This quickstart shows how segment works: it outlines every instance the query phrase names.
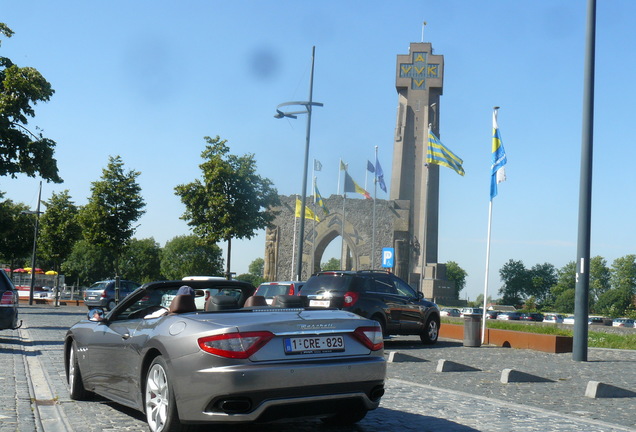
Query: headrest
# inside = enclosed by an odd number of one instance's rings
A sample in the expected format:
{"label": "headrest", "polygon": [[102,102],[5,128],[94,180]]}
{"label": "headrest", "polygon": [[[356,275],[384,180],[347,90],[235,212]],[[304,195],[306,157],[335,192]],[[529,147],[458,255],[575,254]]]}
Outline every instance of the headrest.
{"label": "headrest", "polygon": [[173,299],[170,305],[169,310],[170,313],[179,313],[194,312],[197,310],[194,299],[194,295],[176,295]]}
{"label": "headrest", "polygon": [[221,295],[217,295],[215,296],[211,296],[207,301],[205,307],[205,311],[219,311],[224,310],[239,309],[238,300],[235,296]]}
{"label": "headrest", "polygon": [[299,296],[291,295],[278,295],[273,298],[272,306],[276,307],[289,308],[301,308],[305,307],[304,298]]}
{"label": "headrest", "polygon": [[253,307],[268,306],[268,304],[265,297],[263,296],[250,296],[252,297],[248,297],[244,305],[244,307]]}

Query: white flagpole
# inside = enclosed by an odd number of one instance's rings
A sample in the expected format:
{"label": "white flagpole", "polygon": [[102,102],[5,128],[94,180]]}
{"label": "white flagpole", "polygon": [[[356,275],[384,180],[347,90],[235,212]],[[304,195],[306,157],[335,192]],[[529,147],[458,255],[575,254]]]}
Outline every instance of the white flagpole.
{"label": "white flagpole", "polygon": [[337,194],[340,195],[340,183],[341,173],[340,175],[341,169],[342,164],[343,166],[342,159],[339,159],[338,177],[337,188]]}
{"label": "white flagpole", "polygon": [[491,198],[489,205],[488,227],[487,232],[487,244],[486,257],[485,280],[483,304],[482,329],[481,341],[482,345],[485,341],[486,317],[486,311],[488,292],[489,261],[490,255],[491,228],[492,214],[492,200]]}
{"label": "white flagpole", "polygon": [[296,199],[298,199],[297,195],[295,195],[294,208],[294,232],[293,234],[292,253],[290,279],[288,280],[293,281],[294,279],[294,267],[295,269],[294,262],[295,253],[296,237],[297,226],[296,215]]}

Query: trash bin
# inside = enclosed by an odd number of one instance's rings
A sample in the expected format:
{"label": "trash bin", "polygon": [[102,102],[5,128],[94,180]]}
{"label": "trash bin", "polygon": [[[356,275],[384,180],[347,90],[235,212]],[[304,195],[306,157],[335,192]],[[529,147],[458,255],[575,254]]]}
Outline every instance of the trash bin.
{"label": "trash bin", "polygon": [[482,315],[476,314],[464,314],[464,336],[463,345],[466,347],[481,347],[481,325]]}

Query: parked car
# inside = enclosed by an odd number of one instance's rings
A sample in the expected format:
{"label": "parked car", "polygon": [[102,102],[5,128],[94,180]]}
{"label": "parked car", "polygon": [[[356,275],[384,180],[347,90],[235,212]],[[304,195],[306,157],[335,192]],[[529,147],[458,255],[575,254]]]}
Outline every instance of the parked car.
{"label": "parked car", "polygon": [[497,317],[501,312],[502,311],[497,311],[491,310],[493,311],[487,311],[486,314],[486,318],[489,319],[496,319]]}
{"label": "parked car", "polygon": [[455,317],[460,317],[460,310],[456,308],[442,308],[440,311],[440,316]]}
{"label": "parked car", "polygon": [[610,318],[599,316],[589,316],[588,319],[588,325],[605,325],[610,326],[612,325],[612,321]]}
{"label": "parked car", "polygon": [[563,315],[560,314],[548,313],[544,315],[544,318],[543,322],[550,323],[563,323],[564,319]]}
{"label": "parked car", "polygon": [[502,312],[498,314],[497,319],[498,320],[520,320],[521,314],[518,312]]}
{"label": "parked car", "polygon": [[19,294],[11,280],[7,275],[5,271],[0,270],[0,330],[20,328],[21,324],[18,324],[18,312]]}
{"label": "parked car", "polygon": [[544,315],[540,313],[522,313],[519,318],[519,320],[525,321],[542,322],[544,321]]}
{"label": "parked car", "polygon": [[460,316],[463,317],[466,315],[483,315],[483,310],[482,308],[464,307],[466,308],[462,308],[460,312]]}
{"label": "parked car", "polygon": [[[146,284],[127,297],[105,316],[93,318],[92,313],[69,329],[64,339],[64,364],[70,397],[74,400],[90,399],[95,394],[145,413],[150,431],[181,430],[181,424],[248,423],[295,417],[317,417],[328,423],[350,425],[362,419],[368,411],[378,407],[383,394],[386,371],[381,327],[374,321],[338,309],[308,308],[242,307],[254,290],[251,285],[234,281],[225,281],[240,292],[239,296],[211,296],[204,311],[197,311],[191,294],[173,297],[169,310],[161,306],[164,295],[175,295],[184,281],[165,281]],[[210,281],[187,281],[194,290],[208,289]],[[286,296],[300,303],[303,299],[297,296]]]}
{"label": "parked car", "polygon": [[635,327],[635,320],[626,318],[618,318],[613,320],[612,325],[612,326],[619,327],[628,327],[632,328]]}
{"label": "parked car", "polygon": [[[84,302],[87,307],[102,307],[108,310],[112,310],[116,306],[115,280],[97,281],[84,291]],[[120,301],[140,286],[138,283],[126,280],[120,280],[120,284],[119,299]]]}
{"label": "parked car", "polygon": [[274,297],[278,295],[298,295],[305,281],[281,281],[279,282],[266,282],[261,284],[257,287],[255,295],[261,296],[265,297],[267,303],[271,305]]}
{"label": "parked car", "polygon": [[566,324],[573,325],[575,321],[575,317],[573,315],[569,315],[563,319],[563,324]]}
{"label": "parked car", "polygon": [[339,308],[379,322],[385,336],[394,335],[419,335],[422,342],[426,344],[436,343],[439,335],[440,321],[440,310],[435,303],[425,300],[422,293],[417,292],[404,281],[391,273],[380,271],[369,270],[365,271],[328,271],[320,272],[310,277],[302,288],[300,297],[306,297],[310,306]]}

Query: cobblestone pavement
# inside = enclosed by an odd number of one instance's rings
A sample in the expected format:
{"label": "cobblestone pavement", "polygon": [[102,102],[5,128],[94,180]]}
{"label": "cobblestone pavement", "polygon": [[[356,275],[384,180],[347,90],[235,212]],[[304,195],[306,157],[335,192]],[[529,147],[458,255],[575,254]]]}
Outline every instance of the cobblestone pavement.
{"label": "cobblestone pavement", "polygon": [[[593,380],[636,391],[636,351],[589,350],[588,362],[574,362],[569,354],[549,354],[532,351],[489,347],[467,348],[454,341],[442,341],[431,347],[422,346],[416,338],[400,337],[385,341],[385,352],[393,351],[410,356],[412,361],[388,363],[387,390],[379,409],[371,412],[354,427],[344,428],[329,427],[316,420],[298,420],[275,424],[238,426],[200,429],[224,432],[293,432],[318,431],[333,432],[440,431],[461,432],[476,431],[513,432],[517,431],[594,432],[636,431],[636,398],[592,399],[584,396],[588,381]],[[4,372],[0,375],[0,432],[61,431],[146,431],[147,427],[142,414],[103,399],[81,402],[70,400],[66,387],[62,352],[63,336],[67,328],[86,314],[86,307],[21,306],[20,313],[26,325],[20,330],[0,332],[0,363]],[[504,384],[500,382],[501,373],[506,367],[548,378],[551,382]],[[435,372],[440,358],[460,363],[479,369],[471,372]]]}

